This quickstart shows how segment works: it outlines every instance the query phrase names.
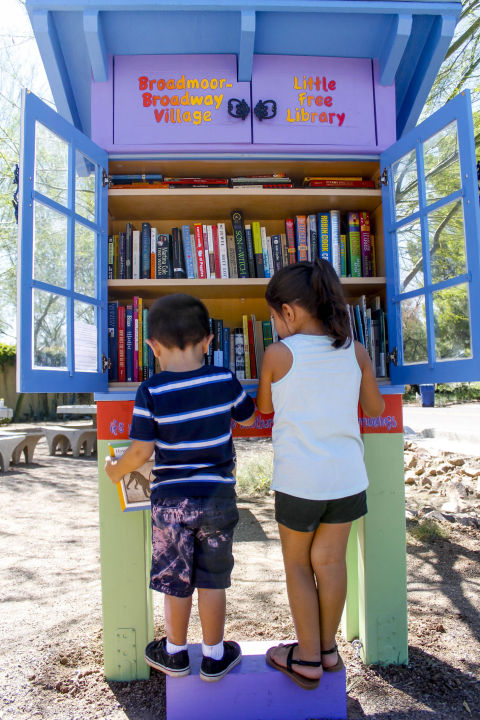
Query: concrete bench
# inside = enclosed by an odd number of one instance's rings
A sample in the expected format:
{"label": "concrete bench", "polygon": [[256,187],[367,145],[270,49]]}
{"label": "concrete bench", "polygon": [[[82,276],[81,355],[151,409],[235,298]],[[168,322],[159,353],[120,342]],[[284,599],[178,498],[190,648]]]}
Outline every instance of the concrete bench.
{"label": "concrete bench", "polygon": [[26,438],[26,434],[6,434],[0,436],[0,460],[1,472],[5,472],[9,469],[13,454],[18,445],[22,443]]}
{"label": "concrete bench", "polygon": [[27,432],[25,438],[18,443],[17,447],[13,450],[12,459],[12,464],[18,464],[20,460],[23,452],[25,462],[29,463],[33,461],[34,451],[40,439],[44,437],[44,433],[41,431]]}
{"label": "concrete bench", "polygon": [[50,455],[55,455],[58,446],[64,456],[71,449],[73,457],[79,457],[82,447],[85,456],[89,456],[96,453],[97,445],[97,432],[96,428],[86,427],[46,426],[41,428],[46,437]]}

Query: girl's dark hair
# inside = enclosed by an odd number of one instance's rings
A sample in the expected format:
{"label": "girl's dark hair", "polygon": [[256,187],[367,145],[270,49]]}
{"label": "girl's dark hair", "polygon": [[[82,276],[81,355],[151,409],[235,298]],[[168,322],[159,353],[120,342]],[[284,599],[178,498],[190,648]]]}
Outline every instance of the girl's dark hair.
{"label": "girl's dark hair", "polygon": [[295,264],[286,266],[276,272],[269,282],[266,291],[266,302],[281,316],[283,304],[297,304],[308,312],[314,317],[321,321],[327,335],[333,339],[332,346],[338,348],[350,344],[352,339],[348,312],[343,294],[342,286],[332,266],[328,261],[318,258],[313,262],[299,262]]}
{"label": "girl's dark hair", "polygon": [[147,333],[148,339],[155,339],[168,348],[179,347],[182,351],[187,346],[198,343],[210,334],[209,315],[207,308],[199,299],[183,293],[175,293],[158,298],[150,307],[147,318]]}

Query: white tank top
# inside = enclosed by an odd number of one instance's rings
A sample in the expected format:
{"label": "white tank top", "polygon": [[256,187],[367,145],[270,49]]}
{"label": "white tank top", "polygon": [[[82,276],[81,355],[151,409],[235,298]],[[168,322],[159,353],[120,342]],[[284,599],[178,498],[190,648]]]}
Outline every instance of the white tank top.
{"label": "white tank top", "polygon": [[332,339],[327,336],[296,334],[281,341],[289,348],[293,358],[292,367],[282,379],[272,384],[272,397],[275,414],[272,435],[274,458],[272,489],[305,499],[320,500],[340,499],[358,493],[367,488],[368,480],[363,457],[363,443],[360,435],[358,419],[358,407],[361,372],[357,362],[353,343],[347,348],[334,349]]}

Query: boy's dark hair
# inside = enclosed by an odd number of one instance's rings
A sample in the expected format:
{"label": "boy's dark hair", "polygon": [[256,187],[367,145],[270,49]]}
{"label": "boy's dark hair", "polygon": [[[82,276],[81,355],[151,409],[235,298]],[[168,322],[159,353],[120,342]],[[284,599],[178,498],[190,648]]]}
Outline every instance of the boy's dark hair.
{"label": "boy's dark hair", "polygon": [[183,293],[175,293],[161,297],[154,301],[149,310],[147,320],[147,335],[150,340],[156,340],[169,349],[177,347],[183,350],[190,345],[198,343],[210,334],[209,315],[207,308],[199,299]]}
{"label": "boy's dark hair", "polygon": [[300,262],[286,266],[276,272],[269,282],[266,291],[266,302],[281,316],[283,304],[297,304],[321,321],[328,336],[332,338],[334,347],[337,348],[350,345],[352,339],[348,312],[345,301],[341,284],[335,271],[329,262],[317,257],[314,262]]}

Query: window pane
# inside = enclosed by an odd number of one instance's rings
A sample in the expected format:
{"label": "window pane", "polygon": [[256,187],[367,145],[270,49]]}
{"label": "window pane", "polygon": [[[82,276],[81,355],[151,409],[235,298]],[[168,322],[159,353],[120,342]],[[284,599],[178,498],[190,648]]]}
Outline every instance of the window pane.
{"label": "window pane", "polygon": [[461,187],[460,167],[458,151],[458,137],[456,120],[426,141],[423,145],[427,204],[431,204],[457,190]]}
{"label": "window pane", "polygon": [[35,168],[34,189],[62,205],[67,206],[68,198],[68,144],[63,140],[37,121],[35,127]]}
{"label": "window pane", "polygon": [[33,293],[33,367],[38,368],[51,368],[66,369],[67,363],[66,314],[66,298],[34,288]]}
{"label": "window pane", "polygon": [[462,201],[458,200],[436,210],[428,215],[429,241],[431,264],[431,275],[433,283],[440,282],[457,276],[467,271],[466,251]]}
{"label": "window pane", "polygon": [[400,292],[405,292],[421,288],[424,284],[421,231],[420,223],[418,220],[402,228],[397,231],[397,244],[400,287]]}
{"label": "window pane", "polygon": [[74,342],[75,364],[75,371],[92,372],[96,372],[98,363],[97,340],[96,307],[85,303],[74,302]]}
{"label": "window pane", "polygon": [[417,174],[416,155],[414,149],[393,164],[392,169],[395,192],[395,211],[397,221],[419,211],[419,200]]}
{"label": "window pane", "polygon": [[96,233],[90,229],[84,226],[79,223],[75,223],[75,252],[74,275],[74,287],[76,292],[84,294],[93,297],[95,296],[95,241]]}
{"label": "window pane", "polygon": [[75,212],[80,215],[94,222],[95,220],[95,192],[96,166],[97,165],[76,149],[75,170]]}
{"label": "window pane", "polygon": [[425,309],[425,299],[423,295],[415,298],[410,298],[401,302],[401,312],[404,364],[423,362],[428,360],[426,322]]}
{"label": "window pane", "polygon": [[441,360],[468,358],[472,357],[471,342],[468,287],[466,283],[432,293],[433,301],[436,359]]}
{"label": "window pane", "polygon": [[53,210],[39,202],[35,201],[34,206],[33,267],[33,278],[63,288],[67,288],[67,217]]}

